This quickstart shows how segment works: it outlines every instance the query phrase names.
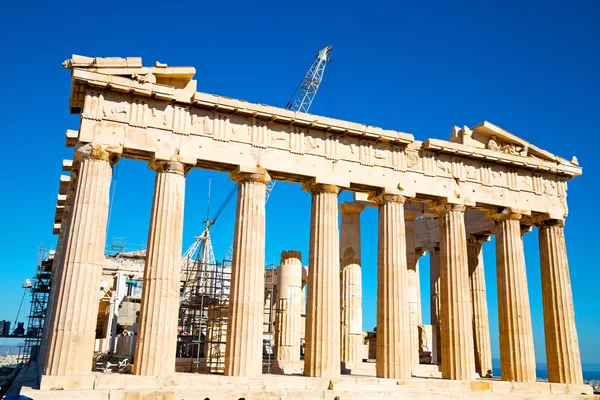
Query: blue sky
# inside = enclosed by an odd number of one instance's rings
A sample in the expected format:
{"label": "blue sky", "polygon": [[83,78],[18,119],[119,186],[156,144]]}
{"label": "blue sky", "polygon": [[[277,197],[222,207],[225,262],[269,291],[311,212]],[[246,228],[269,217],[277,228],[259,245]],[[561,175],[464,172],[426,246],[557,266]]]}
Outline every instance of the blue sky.
{"label": "blue sky", "polygon": [[[89,56],[141,56],[147,66],[159,60],[170,65],[190,65],[196,67],[199,91],[284,107],[318,50],[330,44],[335,48],[312,113],[413,133],[417,139],[448,138],[452,125],[474,125],[486,119],[544,149],[569,159],[576,154],[585,174],[569,183],[570,216],[565,226],[582,359],[586,363],[600,363],[598,296],[599,267],[595,252],[599,165],[597,156],[600,79],[599,3],[593,2],[519,1],[491,2],[317,2],[261,3],[247,2],[149,2],[142,3],[124,2],[10,2],[3,5],[0,14],[0,74],[2,81],[0,95],[0,131],[3,147],[3,187],[0,205],[4,217],[0,243],[0,279],[3,297],[0,318],[13,320],[22,294],[21,281],[33,274],[39,245],[55,246],[52,222],[62,158],[70,158],[73,150],[64,148],[64,130],[78,128],[78,118],[67,113],[71,79],[60,63],[74,53]],[[146,242],[154,176],[145,163],[125,160],[120,163],[108,237],[125,237],[131,245]],[[308,252],[310,196],[295,184],[277,183],[267,209],[267,261],[277,263],[281,250],[300,249],[306,262]],[[213,180],[213,211],[233,185],[224,174],[195,170],[188,174],[183,248],[187,248],[201,231],[206,212],[206,185],[209,174]],[[371,331],[375,324],[376,264],[376,210],[370,209],[363,213],[363,268],[364,328]],[[545,362],[537,231],[524,237],[537,360]],[[494,241],[484,246],[494,357],[499,355]],[[214,236],[216,257],[222,258],[232,238],[233,211],[227,212]],[[424,321],[428,322],[428,256],[421,260]]]}

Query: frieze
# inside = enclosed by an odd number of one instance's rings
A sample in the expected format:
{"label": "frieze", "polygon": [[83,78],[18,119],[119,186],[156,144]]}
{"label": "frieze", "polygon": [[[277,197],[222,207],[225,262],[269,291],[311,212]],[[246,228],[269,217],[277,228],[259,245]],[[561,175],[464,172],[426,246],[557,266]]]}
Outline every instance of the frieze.
{"label": "frieze", "polygon": [[290,133],[281,127],[269,127],[268,130],[269,141],[269,145],[278,148],[284,149],[289,147]]}
{"label": "frieze", "polygon": [[296,154],[304,154],[304,146],[305,136],[307,133],[306,129],[298,127],[293,126],[291,127],[290,142],[289,149],[291,153]]}
{"label": "frieze", "polygon": [[404,172],[407,170],[407,159],[406,154],[403,149],[400,148],[400,146],[392,146],[391,156],[392,160],[392,166],[395,171],[399,171]]}
{"label": "frieze", "polygon": [[189,136],[189,127],[191,122],[190,113],[190,107],[183,107],[176,104],[173,108],[173,132],[177,134]]}
{"label": "frieze", "polygon": [[372,144],[370,141],[362,140],[360,142],[360,155],[359,160],[362,165],[369,166],[373,166],[373,159],[372,161],[373,151]]}
{"label": "frieze", "polygon": [[439,169],[439,167],[435,166],[436,161],[434,153],[429,151],[422,151],[422,155],[421,153],[423,166],[423,171],[426,176],[432,176],[430,177],[436,176],[436,169]]}
{"label": "frieze", "polygon": [[372,155],[374,160],[374,164],[385,167],[389,167],[390,150],[382,148],[374,148],[374,151]]}
{"label": "frieze", "polygon": [[[525,164],[524,169],[513,166],[502,159],[502,163],[475,159],[473,153],[463,154],[457,151],[453,155],[436,149],[428,150],[422,142],[414,142],[407,146],[372,140],[319,129],[312,129],[292,124],[284,124],[259,117],[200,109],[175,103],[167,103],[138,96],[129,96],[130,101],[122,100],[128,96],[110,94],[107,99],[102,92],[90,90],[87,94],[82,115],[90,119],[101,110],[98,119],[119,122],[126,122],[130,127],[140,129],[157,129],[166,133],[159,134],[161,143],[168,140],[169,131],[175,134],[187,136],[201,136],[211,140],[241,143],[257,148],[286,150],[293,154],[316,156],[335,161],[354,162],[367,167],[389,168],[396,172],[421,174],[426,177],[453,178],[459,185],[454,188],[456,197],[464,196],[460,183],[467,182],[548,196],[566,196],[566,183],[549,174],[554,179],[546,180],[547,173],[535,175]],[[101,129],[103,137],[107,135],[107,126]]]}
{"label": "frieze", "polygon": [[406,159],[406,161],[407,169],[417,171],[422,171],[421,161],[421,157],[420,156],[419,151],[412,149],[406,149],[404,152]]}
{"label": "frieze", "polygon": [[147,125],[147,121],[148,105],[146,101],[141,99],[137,99],[131,102],[130,107],[130,116],[129,123],[131,126],[145,128]]}
{"label": "frieze", "polygon": [[213,121],[213,126],[212,130],[213,138],[216,140],[226,142],[230,142],[231,130],[230,123],[228,115],[219,113],[215,113]]}
{"label": "frieze", "polygon": [[309,135],[305,137],[304,142],[304,146],[305,150],[303,150],[307,153],[311,153],[315,151],[315,149],[320,149],[321,147],[321,139],[320,139]]}
{"label": "frieze", "polygon": [[332,160],[339,160],[338,153],[339,135],[331,133],[327,133],[325,141],[325,158]]}
{"label": "frieze", "polygon": [[267,124],[265,121],[254,118],[252,126],[251,143],[252,147],[263,148],[267,148],[268,143],[268,139]]}
{"label": "frieze", "polygon": [[480,182],[479,172],[480,170],[480,162],[474,160],[468,159],[464,159],[463,164],[465,180],[475,182]]}
{"label": "frieze", "polygon": [[86,118],[94,120],[101,120],[103,116],[104,97],[102,93],[91,91],[85,94],[85,100],[83,104],[83,110],[81,116],[82,118]]}
{"label": "frieze", "polygon": [[515,190],[519,190],[518,185],[518,178],[517,169],[515,168],[508,168],[507,171],[507,186]]}
{"label": "frieze", "polygon": [[129,106],[128,102],[124,101],[116,102],[105,102],[102,109],[103,109],[102,116],[106,119],[110,119],[120,121],[127,121],[129,112]]}

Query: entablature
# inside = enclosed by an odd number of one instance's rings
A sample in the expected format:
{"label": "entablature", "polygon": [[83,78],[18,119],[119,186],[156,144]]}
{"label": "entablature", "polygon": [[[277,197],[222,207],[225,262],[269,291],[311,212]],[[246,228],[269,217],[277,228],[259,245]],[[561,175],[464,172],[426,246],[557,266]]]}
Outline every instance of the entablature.
{"label": "entablature", "polygon": [[[268,170],[273,179],[304,183],[311,179],[357,192],[376,192],[383,188],[391,188],[416,201],[425,203],[441,199],[484,209],[488,207],[507,207],[531,210],[535,213],[550,214],[558,218],[566,216],[566,181],[581,173],[581,168],[577,165],[538,149],[507,133],[496,132],[488,122],[471,129],[465,127],[454,131],[453,142],[431,139],[421,142],[409,134],[227,98],[151,82],[147,79],[111,75],[74,66],[72,70],[73,82],[72,111],[81,113],[81,124],[76,136],[69,131],[66,144],[91,143],[106,146],[107,151],[123,157],[147,160],[160,159],[168,160],[175,159],[192,166],[230,172],[241,166],[259,166]],[[488,148],[492,136],[506,148]]]}

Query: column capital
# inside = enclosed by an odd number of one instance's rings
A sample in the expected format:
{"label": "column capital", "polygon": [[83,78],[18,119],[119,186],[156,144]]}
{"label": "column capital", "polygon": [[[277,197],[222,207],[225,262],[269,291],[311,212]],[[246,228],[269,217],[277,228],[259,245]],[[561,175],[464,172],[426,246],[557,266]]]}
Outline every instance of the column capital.
{"label": "column capital", "polygon": [[548,219],[540,220],[535,223],[536,226],[541,229],[546,228],[556,227],[563,228],[565,223],[565,221],[561,219],[552,219]]}
{"label": "column capital", "polygon": [[383,190],[369,197],[369,200],[374,201],[378,205],[382,205],[388,203],[398,203],[404,205],[407,199],[408,198],[398,193],[395,193],[391,191]]}
{"label": "column capital", "polygon": [[449,212],[460,212],[464,213],[468,207],[463,204],[458,204],[441,201],[437,201],[432,203],[429,207],[431,209],[437,211],[439,215],[445,214]]}
{"label": "column capital", "polygon": [[110,150],[109,146],[104,145],[97,143],[88,143],[86,144],[80,143],[75,147],[74,158],[74,162],[79,162],[83,160],[99,160],[109,162],[112,164],[116,163],[118,161],[119,155],[109,151]]}
{"label": "column capital", "polygon": [[531,213],[530,211],[526,210],[510,208],[497,208],[499,209],[488,210],[484,212],[485,217],[492,219],[495,221],[518,220],[522,220],[522,217],[530,215]]}
{"label": "column capital", "polygon": [[490,239],[491,234],[472,234],[467,237],[467,244],[474,244],[483,245],[484,243],[489,241]]}
{"label": "column capital", "polygon": [[359,214],[366,208],[365,204],[357,202],[342,202],[339,206],[339,210],[341,213],[352,214]]}
{"label": "column capital", "polygon": [[149,164],[149,168],[159,173],[172,173],[183,176],[185,175],[185,166],[181,162],[174,160],[158,160],[154,159]]}
{"label": "column capital", "polygon": [[246,182],[253,182],[266,184],[271,181],[271,177],[267,170],[261,167],[241,167],[241,166],[232,171],[230,177],[231,180],[237,183]]}
{"label": "column capital", "polygon": [[300,251],[292,250],[288,250],[286,251],[282,251],[280,255],[280,265],[285,264],[297,264],[301,266],[302,254]]}
{"label": "column capital", "polygon": [[303,184],[303,190],[307,191],[312,194],[325,193],[339,194],[340,190],[338,186],[331,184],[324,183],[320,183],[314,178]]}

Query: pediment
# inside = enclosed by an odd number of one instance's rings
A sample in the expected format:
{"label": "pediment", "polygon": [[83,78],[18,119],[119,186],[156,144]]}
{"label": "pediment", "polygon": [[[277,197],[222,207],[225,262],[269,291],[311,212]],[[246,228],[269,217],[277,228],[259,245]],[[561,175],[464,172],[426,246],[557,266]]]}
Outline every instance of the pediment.
{"label": "pediment", "polygon": [[490,150],[501,153],[512,155],[539,159],[554,162],[565,165],[570,165],[579,166],[575,156],[570,161],[541,149],[501,128],[487,121],[485,121],[471,128],[464,126],[461,128],[457,126],[453,127],[452,133],[450,140],[453,142],[477,148]]}

